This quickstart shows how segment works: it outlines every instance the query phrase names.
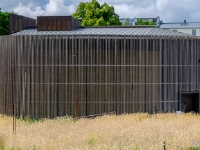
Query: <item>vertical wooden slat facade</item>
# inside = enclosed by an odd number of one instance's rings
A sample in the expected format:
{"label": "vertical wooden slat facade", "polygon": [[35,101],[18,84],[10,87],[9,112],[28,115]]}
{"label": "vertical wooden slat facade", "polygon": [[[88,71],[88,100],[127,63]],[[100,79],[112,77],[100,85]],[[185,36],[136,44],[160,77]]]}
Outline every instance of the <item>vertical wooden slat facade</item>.
{"label": "vertical wooden slat facade", "polygon": [[26,35],[24,36],[0,36],[0,52],[0,66],[1,70],[0,75],[0,90],[2,94],[0,96],[0,113],[12,115],[12,104],[16,102],[17,108],[17,115],[36,117],[36,118],[45,117],[53,118],[57,116],[62,116],[66,115],[75,116],[75,99],[78,97],[79,116],[83,116],[115,111],[119,114],[124,113],[145,112],[154,113],[164,111],[178,110],[178,92],[185,91],[200,91],[199,80],[199,60],[200,56],[199,47],[199,39],[196,37],[174,37],[144,36],[123,36],[79,35],[69,35],[65,36],[59,35],[48,35],[44,36],[36,35]]}
{"label": "vertical wooden slat facade", "polygon": [[71,16],[38,16],[37,19],[37,23],[38,21],[37,27],[38,31],[71,31],[71,30],[79,28],[81,25],[82,24]]}
{"label": "vertical wooden slat facade", "polygon": [[21,30],[28,28],[35,28],[36,26],[36,19],[31,18],[19,15],[13,14],[9,14],[9,34],[15,33]]}

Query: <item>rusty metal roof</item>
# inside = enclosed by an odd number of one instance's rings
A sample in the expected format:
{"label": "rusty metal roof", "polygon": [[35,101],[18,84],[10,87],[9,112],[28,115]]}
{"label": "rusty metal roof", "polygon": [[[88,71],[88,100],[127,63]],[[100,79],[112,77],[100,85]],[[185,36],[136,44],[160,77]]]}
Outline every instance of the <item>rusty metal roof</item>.
{"label": "rusty metal roof", "polygon": [[123,35],[132,36],[130,35],[137,36],[191,36],[191,35],[179,32],[175,32],[168,30],[157,28],[121,28],[123,27],[117,28],[108,28],[110,27],[102,28],[96,28],[92,27],[94,28],[80,28],[70,31],[37,31],[37,29],[36,28],[28,29],[12,34],[13,35],[120,35],[118,36]]}

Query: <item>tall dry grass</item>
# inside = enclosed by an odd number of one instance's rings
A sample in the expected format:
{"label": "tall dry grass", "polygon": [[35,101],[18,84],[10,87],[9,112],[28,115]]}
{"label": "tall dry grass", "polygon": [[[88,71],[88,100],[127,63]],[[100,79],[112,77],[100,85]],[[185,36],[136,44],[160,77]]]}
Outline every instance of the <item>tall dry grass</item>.
{"label": "tall dry grass", "polygon": [[200,144],[200,115],[188,114],[184,114],[178,115],[173,113],[149,115],[144,113],[137,113],[139,114],[134,114],[115,116],[105,116],[94,119],[81,119],[77,121],[69,118],[60,118],[52,120],[46,119],[45,121],[41,122],[30,123],[26,121],[17,120],[17,133],[14,137],[12,130],[12,118],[0,114],[0,143],[7,149],[11,148],[30,149],[42,149],[46,150],[65,149],[81,150],[88,149],[95,149],[103,150],[101,149],[116,150],[120,149],[145,150],[159,150],[163,149],[163,141],[171,145],[166,145],[167,150],[173,149],[171,150],[185,149]]}

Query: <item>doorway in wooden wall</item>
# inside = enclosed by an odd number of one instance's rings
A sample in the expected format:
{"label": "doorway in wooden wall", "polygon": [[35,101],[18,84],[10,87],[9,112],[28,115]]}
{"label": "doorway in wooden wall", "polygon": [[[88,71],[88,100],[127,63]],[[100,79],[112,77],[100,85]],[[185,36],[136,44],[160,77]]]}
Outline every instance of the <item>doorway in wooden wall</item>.
{"label": "doorway in wooden wall", "polygon": [[181,110],[181,111],[186,113],[191,112],[199,113],[200,112],[199,93],[197,92],[198,93],[188,92],[182,92],[180,93],[179,104],[179,110]]}

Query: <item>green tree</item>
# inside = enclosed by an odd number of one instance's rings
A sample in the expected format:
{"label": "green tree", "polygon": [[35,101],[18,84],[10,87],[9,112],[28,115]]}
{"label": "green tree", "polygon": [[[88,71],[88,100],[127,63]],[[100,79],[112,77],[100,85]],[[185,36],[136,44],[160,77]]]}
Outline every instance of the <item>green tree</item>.
{"label": "green tree", "polygon": [[82,26],[108,26],[117,25],[121,25],[121,23],[119,20],[119,15],[116,14],[113,6],[110,6],[106,3],[100,5],[98,1],[94,0],[90,1],[92,2],[85,2],[87,3],[82,2],[79,4],[77,8],[75,13],[72,14],[73,17],[79,20],[82,24]]}
{"label": "green tree", "polygon": [[9,14],[6,12],[2,12],[0,7],[0,35],[8,35],[9,33]]}
{"label": "green tree", "polygon": [[155,24],[151,19],[151,21],[140,19],[137,20],[137,25],[155,25]]}
{"label": "green tree", "polygon": [[19,15],[18,14],[18,12],[17,12],[12,11],[8,13],[13,14]]}
{"label": "green tree", "polygon": [[124,21],[122,25],[129,25],[130,21],[128,17],[125,22]]}

